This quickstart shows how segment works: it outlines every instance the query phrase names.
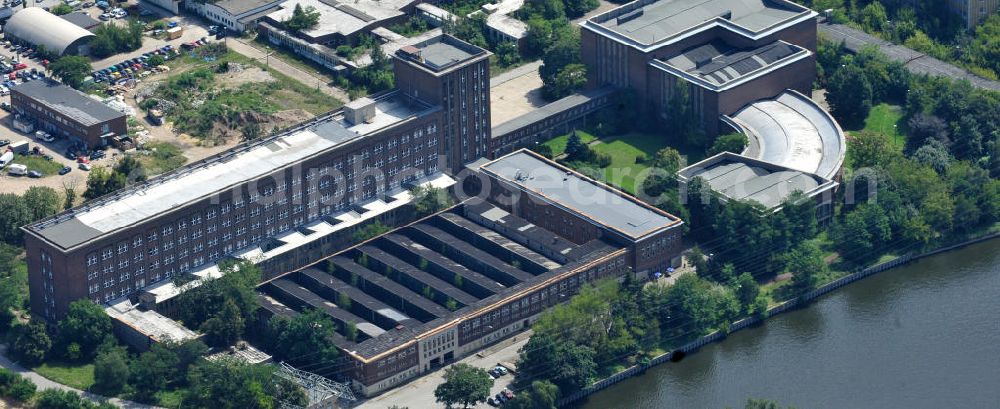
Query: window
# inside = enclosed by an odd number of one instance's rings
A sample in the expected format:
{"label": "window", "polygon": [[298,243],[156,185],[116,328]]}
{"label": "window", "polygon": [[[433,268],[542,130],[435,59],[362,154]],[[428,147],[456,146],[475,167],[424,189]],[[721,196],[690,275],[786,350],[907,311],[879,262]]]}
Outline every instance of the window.
{"label": "window", "polygon": [[91,266],[96,265],[98,261],[96,253],[89,253],[87,257],[87,266]]}
{"label": "window", "polygon": [[111,258],[113,254],[113,253],[112,249],[108,248],[102,251],[102,260],[107,260]]}

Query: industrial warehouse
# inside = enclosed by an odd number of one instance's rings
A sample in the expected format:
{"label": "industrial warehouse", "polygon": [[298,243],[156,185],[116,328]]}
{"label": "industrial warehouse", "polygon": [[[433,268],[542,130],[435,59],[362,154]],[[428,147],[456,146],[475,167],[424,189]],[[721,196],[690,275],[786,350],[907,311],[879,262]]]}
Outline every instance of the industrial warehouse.
{"label": "industrial warehouse", "polygon": [[[292,317],[307,309],[320,309],[338,323],[339,334],[333,341],[349,358],[348,373],[355,390],[369,397],[415,376],[448,363],[529,327],[542,311],[576,293],[583,284],[605,278],[663,270],[678,262],[683,221],[523,149],[478,167],[490,184],[493,201],[474,198],[453,208],[378,237],[297,272],[275,279],[260,287],[264,319],[274,315]],[[495,197],[521,195],[514,205],[502,206]],[[358,328],[354,339],[347,338],[349,324]]]}

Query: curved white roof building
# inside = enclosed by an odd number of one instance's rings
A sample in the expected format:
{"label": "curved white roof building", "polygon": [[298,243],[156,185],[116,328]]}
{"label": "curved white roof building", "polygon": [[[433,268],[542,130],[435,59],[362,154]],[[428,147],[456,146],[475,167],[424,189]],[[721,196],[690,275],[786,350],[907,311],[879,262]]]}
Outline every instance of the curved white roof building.
{"label": "curved white roof building", "polygon": [[846,152],[846,146],[844,134],[837,122],[824,110],[811,100],[798,92],[788,91],[774,98],[761,100],[751,103],[732,116],[723,119],[738,127],[747,135],[750,143],[743,155],[793,169],[818,175],[828,179],[836,179],[842,167]]}
{"label": "curved white roof building", "polygon": [[4,28],[5,35],[9,39],[30,44],[36,46],[43,45],[47,50],[60,55],[86,55],[89,51],[89,41],[96,35],[39,7],[30,7],[19,11],[12,16]]}

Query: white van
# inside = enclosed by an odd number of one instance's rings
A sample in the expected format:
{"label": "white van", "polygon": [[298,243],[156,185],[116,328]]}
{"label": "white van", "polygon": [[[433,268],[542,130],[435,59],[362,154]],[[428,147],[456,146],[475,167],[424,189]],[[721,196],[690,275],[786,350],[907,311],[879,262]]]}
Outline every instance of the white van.
{"label": "white van", "polygon": [[8,167],[8,174],[15,176],[23,176],[27,174],[27,166],[20,164],[13,164]]}

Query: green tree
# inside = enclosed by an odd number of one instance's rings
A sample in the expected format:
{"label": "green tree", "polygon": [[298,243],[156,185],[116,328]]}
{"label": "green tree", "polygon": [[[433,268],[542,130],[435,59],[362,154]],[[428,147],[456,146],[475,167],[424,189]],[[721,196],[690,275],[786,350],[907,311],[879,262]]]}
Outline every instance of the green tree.
{"label": "green tree", "polygon": [[47,358],[52,347],[51,339],[45,329],[44,324],[37,322],[31,322],[15,327],[15,336],[12,351],[16,357],[24,363],[30,365],[34,365],[42,362]]}
{"label": "green tree", "polygon": [[678,278],[674,285],[664,290],[665,294],[657,297],[657,310],[661,315],[661,321],[673,323],[670,327],[664,328],[670,338],[681,341],[703,335],[713,329],[723,327],[736,317],[740,309],[739,302],[729,289],[694,275],[687,274]]}
{"label": "green tree", "polygon": [[431,186],[415,186],[410,191],[413,201],[414,208],[417,214],[421,216],[428,215],[439,211],[451,206],[454,202],[447,191],[442,189]]}
{"label": "green tree", "polygon": [[95,382],[94,386],[102,393],[113,396],[118,394],[125,386],[129,378],[129,366],[127,362],[127,357],[124,348],[111,348],[106,351],[103,351],[97,355],[94,361],[94,378]]}
{"label": "green tree", "polygon": [[752,312],[755,303],[760,295],[760,286],[750,273],[744,272],[737,278],[735,288],[735,293],[744,314],[748,314]]}
{"label": "green tree", "polygon": [[226,299],[219,313],[214,315],[203,323],[198,329],[205,334],[207,344],[212,346],[221,347],[233,345],[242,338],[246,323],[243,318],[240,310],[236,303],[231,299]]}
{"label": "green tree", "polygon": [[497,57],[497,63],[502,67],[507,67],[516,64],[520,61],[520,54],[516,43],[509,41],[505,41],[497,44],[495,53]]}
{"label": "green tree", "polygon": [[490,394],[490,390],[493,385],[494,381],[485,370],[462,363],[457,363],[445,369],[444,377],[445,381],[435,389],[434,394],[437,402],[441,402],[450,407],[455,404],[461,404],[466,408],[471,405],[486,401]]}
{"label": "green tree", "polygon": [[731,134],[722,135],[716,138],[709,150],[707,155],[711,156],[723,152],[730,152],[738,154],[742,152],[748,145],[748,140],[745,134],[739,133],[729,133]]}
{"label": "green tree", "polygon": [[798,296],[806,293],[815,288],[816,282],[816,275],[824,272],[827,267],[823,259],[821,250],[813,242],[804,242],[795,248],[786,255],[787,261],[787,270],[793,273],[792,282],[790,288],[794,295]]}
{"label": "green tree", "polygon": [[56,214],[60,209],[62,200],[53,188],[41,186],[32,186],[22,195],[22,199],[31,213],[31,219],[34,221],[40,220]]}
{"label": "green tree", "polygon": [[543,95],[550,101],[562,98],[582,88],[587,82],[586,68],[583,64],[575,63],[567,65],[560,70],[547,82],[543,77]]}
{"label": "green tree", "polygon": [[82,85],[83,81],[92,71],[92,67],[89,58],[81,56],[66,55],[49,64],[48,69],[52,72],[53,76],[60,78],[65,84],[73,88],[78,88]]}
{"label": "green tree", "polygon": [[271,409],[278,407],[279,401],[304,407],[307,403],[305,392],[299,387],[286,381],[276,381],[274,373],[275,367],[271,365],[261,365],[249,364],[237,359],[221,359],[214,361],[203,360],[192,366],[188,374],[189,386],[182,400],[182,407],[230,409],[250,408]]}
{"label": "green tree", "polygon": [[334,336],[336,331],[336,325],[326,314],[319,310],[311,309],[291,319],[276,317],[271,319],[269,323],[269,337],[270,350],[277,360],[286,361],[293,365],[313,364],[319,362],[333,362],[341,355],[331,340]]}
{"label": "green tree", "polygon": [[529,389],[522,392],[504,406],[510,409],[557,409],[556,405],[559,395],[559,390],[557,386],[548,381],[534,381]]}
{"label": "green tree", "polygon": [[79,344],[82,357],[87,358],[95,357],[98,347],[112,336],[112,320],[99,305],[87,299],[72,302],[69,306],[68,311],[64,318],[57,323],[59,343],[61,347],[65,348],[72,343]]}
{"label": "green tree", "polygon": [[49,12],[55,15],[63,15],[71,13],[75,10],[70,5],[63,3],[59,3],[49,9]]}
{"label": "green tree", "polygon": [[0,371],[0,395],[10,399],[18,403],[26,403],[36,394],[37,386],[30,380],[5,368]]}
{"label": "green tree", "polygon": [[289,30],[296,31],[308,30],[316,26],[319,22],[320,14],[318,10],[311,6],[303,8],[301,4],[296,3],[291,16],[281,23]]}
{"label": "green tree", "polygon": [[142,402],[155,403],[156,399],[155,394],[166,389],[168,384],[176,381],[179,376],[180,359],[171,347],[155,343],[149,350],[141,354],[130,363],[130,381],[134,391],[132,398]]}
{"label": "green tree", "polygon": [[19,245],[23,242],[23,238],[20,228],[32,221],[33,209],[29,209],[22,197],[11,193],[0,193],[0,241],[13,245]]}
{"label": "green tree", "polygon": [[863,70],[854,64],[848,64],[835,72],[829,81],[827,89],[827,100],[835,115],[849,127],[857,126],[863,122],[872,106],[874,96],[872,87]]}
{"label": "green tree", "polygon": [[572,18],[582,17],[584,14],[597,8],[600,4],[598,0],[564,0],[565,10],[567,17]]}

